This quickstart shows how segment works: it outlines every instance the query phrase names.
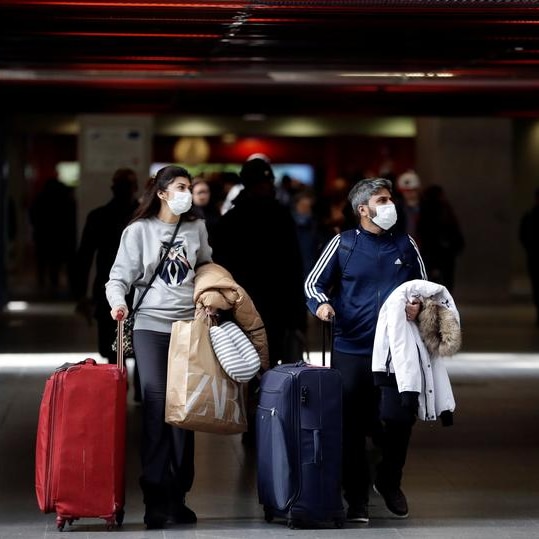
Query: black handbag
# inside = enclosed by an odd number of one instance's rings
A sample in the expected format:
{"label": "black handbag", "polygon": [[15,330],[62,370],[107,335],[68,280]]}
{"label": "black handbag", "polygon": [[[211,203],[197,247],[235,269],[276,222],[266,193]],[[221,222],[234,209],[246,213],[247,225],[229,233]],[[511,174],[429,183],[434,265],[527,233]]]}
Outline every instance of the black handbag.
{"label": "black handbag", "polygon": [[[128,317],[124,320],[122,337],[123,347],[123,353],[124,357],[134,357],[133,340],[134,316],[146,294],[151,286],[167,257],[177,234],[181,221],[178,221],[171,239],[167,246],[166,250],[161,258],[159,263],[150,280],[143,291],[137,303],[130,313]],[[116,329],[116,336],[112,344],[112,350],[117,352],[118,348],[118,329]]]}

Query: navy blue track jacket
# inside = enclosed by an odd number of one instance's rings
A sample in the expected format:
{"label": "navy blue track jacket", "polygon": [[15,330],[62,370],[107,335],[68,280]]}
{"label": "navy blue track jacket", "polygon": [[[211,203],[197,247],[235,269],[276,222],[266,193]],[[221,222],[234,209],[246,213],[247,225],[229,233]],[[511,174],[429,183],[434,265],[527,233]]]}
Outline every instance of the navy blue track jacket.
{"label": "navy blue track jacket", "polygon": [[[353,231],[346,231],[333,237],[327,244],[318,260],[305,280],[304,289],[309,310],[314,314],[322,303],[330,303],[335,311],[333,347],[336,351],[359,355],[372,355],[377,320],[380,309],[385,300],[396,287],[407,281],[414,279],[427,279],[425,268],[415,241],[409,235],[395,232],[389,232],[378,235],[374,234],[360,227]],[[343,235],[347,234],[346,243]]]}

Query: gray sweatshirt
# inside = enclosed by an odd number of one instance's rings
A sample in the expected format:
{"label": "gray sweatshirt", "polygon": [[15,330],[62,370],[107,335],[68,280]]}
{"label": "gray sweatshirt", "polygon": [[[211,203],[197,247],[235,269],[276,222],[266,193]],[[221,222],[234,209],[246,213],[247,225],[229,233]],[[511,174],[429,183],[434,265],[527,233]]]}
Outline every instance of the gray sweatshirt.
{"label": "gray sweatshirt", "polygon": [[[208,243],[207,231],[204,220],[198,219],[194,221],[182,221],[172,247],[162,268],[149,289],[135,315],[135,328],[170,333],[173,321],[190,319],[194,317],[195,306],[193,301],[195,268],[199,265],[211,261],[212,250]],[[135,289],[134,306],[150,280],[172,236],[176,225],[163,222],[156,217],[140,219],[127,226],[122,235],[120,245],[106,285],[106,295],[111,308],[126,304],[126,297],[132,285]]]}

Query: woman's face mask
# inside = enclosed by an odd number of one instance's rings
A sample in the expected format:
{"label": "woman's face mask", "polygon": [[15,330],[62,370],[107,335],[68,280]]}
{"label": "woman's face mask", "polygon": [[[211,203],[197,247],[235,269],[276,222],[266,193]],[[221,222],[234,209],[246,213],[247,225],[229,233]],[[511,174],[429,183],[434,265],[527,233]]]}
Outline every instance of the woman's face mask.
{"label": "woman's face mask", "polygon": [[172,200],[167,200],[168,205],[171,211],[174,215],[178,215],[182,214],[186,212],[191,208],[192,204],[192,193],[188,190],[183,191],[174,191]]}
{"label": "woman's face mask", "polygon": [[371,216],[371,221],[382,229],[387,230],[396,224],[397,220],[397,214],[395,205],[392,203],[388,203],[390,204],[386,204],[375,206],[374,209],[369,206],[369,210],[373,210],[375,213],[374,217]]}

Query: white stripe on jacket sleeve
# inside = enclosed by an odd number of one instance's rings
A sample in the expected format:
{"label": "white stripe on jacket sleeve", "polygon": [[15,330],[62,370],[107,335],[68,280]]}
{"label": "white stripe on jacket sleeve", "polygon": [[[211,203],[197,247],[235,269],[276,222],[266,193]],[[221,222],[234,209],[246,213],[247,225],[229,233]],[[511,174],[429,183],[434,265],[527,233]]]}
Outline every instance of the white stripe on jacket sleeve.
{"label": "white stripe on jacket sleeve", "polygon": [[328,244],[317,261],[305,280],[304,289],[305,294],[308,299],[315,299],[320,303],[327,302],[329,299],[326,294],[317,290],[316,285],[321,274],[327,266],[328,263],[338,248],[340,241],[340,234],[334,237]]}

